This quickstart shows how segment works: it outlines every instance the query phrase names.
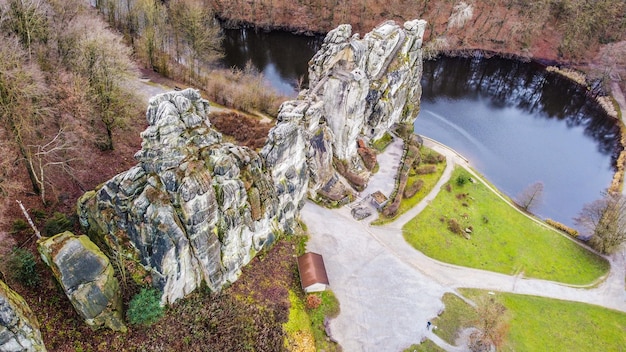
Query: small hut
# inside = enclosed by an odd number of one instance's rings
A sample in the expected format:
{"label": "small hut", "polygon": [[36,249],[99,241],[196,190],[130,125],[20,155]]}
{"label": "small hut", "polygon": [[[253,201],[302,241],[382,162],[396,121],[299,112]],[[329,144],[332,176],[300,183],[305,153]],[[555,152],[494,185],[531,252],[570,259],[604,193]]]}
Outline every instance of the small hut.
{"label": "small hut", "polygon": [[322,256],[316,253],[308,252],[297,258],[298,269],[303,290],[307,293],[323,291],[329,286],[329,282]]}
{"label": "small hut", "polygon": [[376,209],[380,211],[386,203],[388,199],[380,190],[377,191],[371,194],[372,203],[376,208]]}

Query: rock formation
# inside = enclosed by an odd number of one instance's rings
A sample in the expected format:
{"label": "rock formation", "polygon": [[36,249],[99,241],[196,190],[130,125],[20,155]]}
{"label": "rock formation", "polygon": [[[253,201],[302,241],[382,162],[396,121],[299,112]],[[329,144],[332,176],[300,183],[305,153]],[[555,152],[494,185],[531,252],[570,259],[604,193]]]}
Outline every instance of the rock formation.
{"label": "rock formation", "polygon": [[190,293],[204,282],[213,290],[219,290],[224,284],[237,280],[241,267],[283,233],[292,232],[306,195],[316,198],[320,195],[333,200],[344,199],[366,183],[376,156],[366,148],[366,142],[379,138],[395,123],[412,123],[418,112],[422,63],[421,45],[425,21],[409,21],[401,27],[392,22],[383,23],[362,39],[351,33],[350,25],[343,25],[328,34],[321,49],[310,62],[310,89],[302,92],[296,100],[286,102],[281,106],[277,125],[270,131],[267,142],[259,154],[247,148],[221,142],[221,135],[212,128],[208,119],[209,103],[194,90],[161,94],[151,99],[147,113],[148,127],[142,134],[142,149],[135,155],[138,165],[116,176],[93,191],[88,192],[79,200],[78,211],[81,224],[95,242],[106,246],[111,255],[136,264],[145,269],[154,286],[163,291],[163,303],[172,302]]}
{"label": "rock formation", "polygon": [[114,270],[107,256],[85,235],[76,236],[70,232],[64,232],[49,238],[44,238],[38,241],[38,249],[44,261],[51,269],[56,279],[61,285],[70,301],[76,310],[88,324],[96,328],[105,327],[118,331],[126,331],[123,318],[121,298],[118,281],[114,275]]}
{"label": "rock formation", "polygon": [[225,284],[236,280],[242,266],[248,263],[256,253],[273,242],[281,233],[291,231],[306,187],[305,171],[293,169],[285,170],[286,180],[276,187],[258,154],[247,148],[221,142],[221,135],[212,128],[208,119],[209,104],[193,89],[158,95],[150,100],[147,115],[149,126],[142,134],[142,150],[135,155],[138,165],[106,182],[94,191],[86,193],[79,201],[79,215],[81,223],[96,241],[105,244],[111,252],[138,263],[150,273],[152,284],[163,291],[163,302],[172,302],[190,293],[205,282],[211,290],[218,290]]}
{"label": "rock formation", "polygon": [[[300,160],[280,160],[275,162],[272,153],[275,144],[283,143],[282,140],[287,133],[295,140],[305,139],[306,155],[310,176],[309,195],[316,199],[320,194],[335,201],[351,193],[351,186],[368,181],[369,172],[359,154],[357,141],[360,137],[370,141],[378,139],[396,123],[412,123],[418,114],[421,92],[422,54],[421,45],[426,22],[419,20],[406,22],[402,28],[392,21],[385,22],[359,40],[358,34],[352,35],[350,25],[343,25],[328,33],[320,51],[311,59],[309,70],[310,89],[301,92],[297,100],[289,101],[282,105],[278,117],[279,122],[261,153],[272,165],[296,163]],[[346,178],[347,182],[337,173],[339,163],[343,164],[339,173]]]}
{"label": "rock formation", "polygon": [[9,288],[4,282],[0,281],[0,351],[13,352],[19,352],[26,351],[30,352],[39,351],[46,351],[39,328],[39,324],[35,316],[22,297],[14,291]]}

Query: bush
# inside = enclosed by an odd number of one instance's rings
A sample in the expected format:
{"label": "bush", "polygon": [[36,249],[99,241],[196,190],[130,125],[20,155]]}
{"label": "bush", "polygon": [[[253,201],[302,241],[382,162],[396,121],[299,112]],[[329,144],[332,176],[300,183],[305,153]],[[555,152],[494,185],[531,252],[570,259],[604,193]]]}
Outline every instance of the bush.
{"label": "bush", "polygon": [[405,188],[403,195],[405,199],[407,199],[413,197],[416,193],[420,191],[424,184],[424,181],[420,179],[412,183],[412,184]]}
{"label": "bush", "polygon": [[421,175],[431,174],[435,173],[437,169],[435,165],[424,165],[426,166],[422,166],[415,169],[416,174]]}
{"label": "bush", "polygon": [[578,231],[559,222],[555,221],[551,219],[546,219],[545,222],[551,226],[568,234],[573,237],[577,237],[578,235]]}
{"label": "bush", "polygon": [[462,186],[468,182],[470,177],[465,174],[461,174],[456,178],[456,182],[458,186]]}
{"label": "bush", "polygon": [[422,162],[426,164],[438,164],[444,161],[445,161],[445,157],[443,155],[432,152],[430,153],[424,153],[422,157]]}
{"label": "bush", "polygon": [[20,218],[13,221],[10,232],[14,234],[19,233],[26,230],[30,227],[28,223],[24,220]]}
{"label": "bush", "polygon": [[159,291],[153,288],[142,288],[140,292],[133,297],[129,304],[129,307],[127,313],[127,317],[130,324],[149,326],[157,322],[164,314],[164,309],[160,304],[160,297],[161,295]]}
{"label": "bush", "polygon": [[28,250],[20,248],[14,248],[9,256],[8,263],[9,275],[14,279],[26,286],[33,287],[39,284],[40,278],[36,270],[36,263],[35,256]]}
{"label": "bush", "polygon": [[310,310],[316,309],[317,308],[321,305],[322,301],[321,297],[315,294],[310,294],[306,296],[306,308]]}
{"label": "bush", "polygon": [[59,212],[55,212],[53,217],[47,220],[44,226],[43,232],[48,236],[53,236],[63,232],[72,230],[73,226],[73,221],[64,214]]}
{"label": "bush", "polygon": [[452,218],[450,219],[448,219],[448,229],[452,232],[459,235],[463,234],[464,231],[463,230],[461,226],[456,219]]}

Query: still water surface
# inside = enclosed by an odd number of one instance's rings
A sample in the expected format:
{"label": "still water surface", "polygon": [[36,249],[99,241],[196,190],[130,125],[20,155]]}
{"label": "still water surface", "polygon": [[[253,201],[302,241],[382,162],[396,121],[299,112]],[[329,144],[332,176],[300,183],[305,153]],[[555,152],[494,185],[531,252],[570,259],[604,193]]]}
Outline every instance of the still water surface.
{"label": "still water surface", "polygon": [[[548,73],[536,64],[499,59],[475,59],[444,58],[424,63],[422,107],[415,125],[416,133],[430,137],[450,146],[469,159],[472,165],[500,189],[513,198],[528,186],[536,182],[544,183],[543,202],[534,210],[538,215],[572,225],[573,220],[585,203],[593,201],[610,183],[613,173],[613,159],[618,144],[619,130],[615,123],[607,118],[586,95],[585,91],[556,75]],[[242,68],[249,62],[264,74],[275,89],[290,96],[296,96],[296,82],[307,74],[307,63],[321,45],[321,38],[294,35],[282,32],[263,33],[248,29],[226,30],[224,65]]]}

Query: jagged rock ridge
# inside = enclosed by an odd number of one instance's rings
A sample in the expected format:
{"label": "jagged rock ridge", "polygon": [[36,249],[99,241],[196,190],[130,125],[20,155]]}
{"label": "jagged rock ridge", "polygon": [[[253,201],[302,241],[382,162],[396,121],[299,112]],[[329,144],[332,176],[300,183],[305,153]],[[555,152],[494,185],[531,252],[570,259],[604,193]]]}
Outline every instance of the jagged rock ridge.
{"label": "jagged rock ridge", "polygon": [[[422,39],[426,22],[421,20],[407,21],[402,28],[392,21],[385,22],[360,39],[358,34],[352,35],[351,25],[342,25],[328,33],[320,50],[311,60],[309,69],[310,89],[301,92],[296,100],[285,102],[280,109],[276,130],[281,132],[276,136],[272,130],[269,139],[261,154],[267,157],[276,142],[280,143],[287,130],[302,134],[307,143],[306,150],[307,163],[310,175],[309,194],[314,199],[320,194],[333,199],[338,199],[352,192],[350,182],[344,182],[337,172],[337,160],[345,165],[342,174],[348,172],[365,183],[370,174],[359,155],[357,142],[360,137],[370,141],[378,139],[396,123],[412,123],[418,114],[421,91],[420,81],[422,72]],[[280,160],[280,164],[290,160]]]}
{"label": "jagged rock ridge", "polygon": [[271,130],[266,144],[259,154],[250,149],[222,142],[220,134],[212,128],[208,119],[209,103],[194,90],[161,94],[151,99],[147,113],[148,128],[142,133],[142,148],[136,155],[138,165],[114,177],[93,191],[88,192],[79,200],[78,211],[81,224],[95,242],[106,247],[106,252],[114,258],[140,264],[147,274],[145,279],[163,291],[162,302],[172,302],[188,294],[205,282],[211,290],[217,290],[237,278],[242,267],[279,235],[292,232],[306,196],[342,197],[353,192],[350,181],[366,182],[369,172],[360,156],[364,154],[371,168],[373,155],[364,152],[364,143],[357,147],[357,139],[372,140],[379,138],[395,123],[411,123],[418,114],[422,63],[421,45],[425,21],[414,20],[401,27],[392,22],[383,23],[362,39],[352,34],[350,26],[343,25],[328,34],[321,49],[311,61],[309,70],[311,88],[281,106],[277,125]]}
{"label": "jagged rock ridge", "polygon": [[[105,244],[111,252],[122,253],[123,257],[140,263],[149,273],[149,278],[155,286],[163,291],[163,302],[172,302],[190,293],[204,282],[213,290],[219,290],[223,285],[236,279],[242,266],[248,263],[256,253],[272,242],[280,234],[293,228],[296,208],[302,196],[293,196],[299,190],[286,184],[277,190],[259,155],[251,149],[221,142],[221,135],[212,128],[208,119],[209,104],[193,89],[162,94],[151,99],[147,113],[148,127],[142,134],[142,150],[136,154],[138,165],[106,182],[95,191],[87,192],[79,201],[79,214],[81,223],[92,237]],[[293,178],[302,177],[301,173],[292,173]]]}

